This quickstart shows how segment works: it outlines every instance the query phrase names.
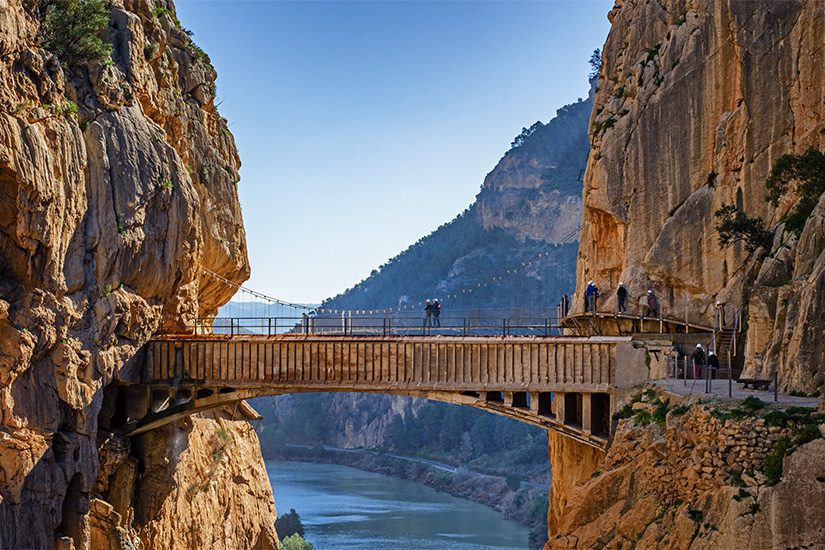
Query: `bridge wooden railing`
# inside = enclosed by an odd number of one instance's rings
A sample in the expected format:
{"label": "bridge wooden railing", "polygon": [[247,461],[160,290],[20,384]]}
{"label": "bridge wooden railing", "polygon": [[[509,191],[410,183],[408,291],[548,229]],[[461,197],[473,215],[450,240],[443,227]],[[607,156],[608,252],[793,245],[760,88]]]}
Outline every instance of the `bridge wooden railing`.
{"label": "bridge wooden railing", "polygon": [[524,337],[375,337],[361,336],[335,337],[314,335],[232,336],[168,336],[151,341],[148,347],[144,384],[189,383],[196,385],[243,387],[329,391],[387,391],[391,390],[442,391],[605,391],[617,384],[618,356],[632,349],[630,338]]}

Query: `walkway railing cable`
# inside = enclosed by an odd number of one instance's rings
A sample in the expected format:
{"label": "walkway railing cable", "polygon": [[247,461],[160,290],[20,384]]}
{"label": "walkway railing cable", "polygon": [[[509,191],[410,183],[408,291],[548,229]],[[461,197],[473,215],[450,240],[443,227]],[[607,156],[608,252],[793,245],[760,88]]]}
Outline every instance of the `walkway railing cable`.
{"label": "walkway railing cable", "polygon": [[234,282],[205,267],[201,266],[200,268],[204,273],[237,290],[253,297],[275,304],[296,309],[311,310],[317,308],[318,304],[308,304],[296,303],[283,300],[264,294]]}

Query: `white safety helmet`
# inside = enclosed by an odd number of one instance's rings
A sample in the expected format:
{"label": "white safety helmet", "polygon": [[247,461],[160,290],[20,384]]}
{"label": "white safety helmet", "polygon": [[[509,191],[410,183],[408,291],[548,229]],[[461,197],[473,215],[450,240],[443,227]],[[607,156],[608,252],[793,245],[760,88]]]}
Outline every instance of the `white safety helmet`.
{"label": "white safety helmet", "polygon": [[700,349],[703,349],[702,345],[700,344],[702,343],[697,343],[696,347]]}
{"label": "white safety helmet", "polygon": [[647,292],[647,294],[653,294],[653,290],[651,289],[650,288]]}

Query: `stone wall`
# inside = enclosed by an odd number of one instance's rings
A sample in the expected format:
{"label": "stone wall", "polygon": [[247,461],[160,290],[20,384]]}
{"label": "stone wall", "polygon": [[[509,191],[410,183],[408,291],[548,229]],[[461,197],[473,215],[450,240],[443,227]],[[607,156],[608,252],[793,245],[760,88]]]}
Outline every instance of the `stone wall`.
{"label": "stone wall", "polygon": [[[567,505],[557,518],[551,513],[551,538],[546,548],[754,548],[819,547],[825,544],[825,515],[819,503],[825,502],[825,441],[820,437],[825,425],[818,426],[817,438],[810,442],[795,440],[801,426],[793,421],[770,427],[765,410],[744,415],[731,414],[731,407],[715,404],[674,405],[666,415],[664,425],[643,418],[642,412],[651,414],[661,402],[657,397],[649,402],[636,403],[634,417],[620,421],[614,440],[606,455],[593,468],[592,474],[565,488]],[[790,442],[784,456],[782,477],[774,486],[764,473],[767,458],[782,438]]]}

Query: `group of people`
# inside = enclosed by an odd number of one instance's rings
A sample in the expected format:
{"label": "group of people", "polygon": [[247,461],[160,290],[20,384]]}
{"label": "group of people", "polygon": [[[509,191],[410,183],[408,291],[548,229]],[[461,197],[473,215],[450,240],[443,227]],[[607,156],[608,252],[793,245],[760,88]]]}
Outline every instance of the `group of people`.
{"label": "group of people", "polygon": [[441,303],[436,299],[431,300],[427,299],[425,302],[425,313],[424,326],[425,328],[432,327],[441,327],[440,321]]}
{"label": "group of people", "polygon": [[693,371],[694,379],[698,379],[702,378],[702,367],[706,364],[709,370],[709,377],[714,377],[714,375],[719,368],[719,362],[718,358],[713,350],[709,349],[706,356],[705,351],[701,343],[697,343],[693,353],[691,355],[691,360],[693,367]]}
{"label": "group of people", "polygon": [[[659,317],[660,313],[660,307],[658,299],[653,289],[648,289],[646,293],[640,299],[641,313],[643,317]],[[588,283],[584,293],[584,300],[585,312],[597,312],[598,302],[600,291],[592,279]],[[620,282],[616,292],[617,302],[616,314],[621,314],[626,313],[629,295],[628,291],[623,282]]]}

